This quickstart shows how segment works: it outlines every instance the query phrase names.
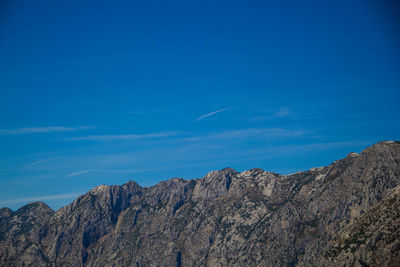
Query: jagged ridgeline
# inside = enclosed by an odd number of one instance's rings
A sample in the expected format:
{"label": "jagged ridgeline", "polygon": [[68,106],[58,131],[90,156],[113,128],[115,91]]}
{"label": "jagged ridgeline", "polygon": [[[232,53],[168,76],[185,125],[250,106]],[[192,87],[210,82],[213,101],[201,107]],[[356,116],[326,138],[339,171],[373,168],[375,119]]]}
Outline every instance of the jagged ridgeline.
{"label": "jagged ridgeline", "polygon": [[352,153],[328,166],[290,175],[281,175],[258,169],[252,169],[241,173],[229,168],[211,172],[203,178],[194,180],[172,179],[147,188],[131,181],[121,186],[99,186],[76,199],[69,205],[55,212],[42,202],[31,203],[14,212],[6,208],[0,209],[0,266],[7,266],[400,266],[400,142],[387,141],[379,143],[366,149],[360,154]]}

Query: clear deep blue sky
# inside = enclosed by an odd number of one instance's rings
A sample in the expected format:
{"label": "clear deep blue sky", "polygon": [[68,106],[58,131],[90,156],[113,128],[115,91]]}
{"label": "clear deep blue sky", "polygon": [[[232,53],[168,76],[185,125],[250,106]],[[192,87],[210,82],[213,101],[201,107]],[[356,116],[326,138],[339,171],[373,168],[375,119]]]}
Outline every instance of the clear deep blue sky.
{"label": "clear deep blue sky", "polygon": [[43,200],[55,209],[67,204],[78,195],[100,184],[121,184],[133,179],[144,187],[172,177],[195,178],[204,176],[207,172],[229,166],[240,171],[257,167],[283,174],[325,165],[382,140],[398,140],[400,132],[400,52],[398,6],[389,1],[347,0],[343,1],[36,1],[4,1],[0,5],[0,205],[15,209],[30,201]]}

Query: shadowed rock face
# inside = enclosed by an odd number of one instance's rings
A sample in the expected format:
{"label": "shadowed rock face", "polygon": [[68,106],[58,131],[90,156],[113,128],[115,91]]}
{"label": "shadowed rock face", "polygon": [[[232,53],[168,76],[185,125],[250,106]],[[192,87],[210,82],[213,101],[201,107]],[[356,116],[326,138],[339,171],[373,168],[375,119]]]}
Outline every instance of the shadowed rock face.
{"label": "shadowed rock face", "polygon": [[54,211],[49,208],[44,202],[36,202],[28,204],[14,212],[8,209],[2,209],[0,220],[0,266],[27,266],[35,266],[37,262],[39,266],[45,266],[46,260],[45,255],[43,255],[40,245],[40,241],[43,234],[41,230],[42,226],[44,226],[54,214]]}
{"label": "shadowed rock face", "polygon": [[357,218],[336,235],[328,244],[324,253],[320,254],[315,261],[319,266],[328,265],[337,265],[338,263],[349,266],[355,265],[364,266],[400,266],[400,186],[397,186],[381,201],[376,204],[368,211]]}
{"label": "shadowed rock face", "polygon": [[398,266],[400,246],[399,242],[400,142],[382,142],[366,149],[360,154],[352,153],[328,166],[284,176],[258,169],[252,169],[241,173],[229,168],[211,172],[203,178],[195,180],[172,179],[144,189],[134,182],[118,186],[98,186],[65,207],[55,212],[41,202],[29,204],[14,212],[6,208],[0,209],[0,266],[322,266],[375,266],[379,265]]}

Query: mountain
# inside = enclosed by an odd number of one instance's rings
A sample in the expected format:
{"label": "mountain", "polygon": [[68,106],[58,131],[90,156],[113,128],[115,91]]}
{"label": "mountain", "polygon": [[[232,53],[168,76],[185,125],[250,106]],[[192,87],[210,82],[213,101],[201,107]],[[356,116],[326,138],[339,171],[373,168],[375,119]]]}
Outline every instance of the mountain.
{"label": "mountain", "polygon": [[281,175],[259,169],[252,169],[241,173],[229,168],[211,172],[201,179],[189,180],[174,178],[151,187],[142,187],[131,181],[123,185],[101,185],[74,200],[71,204],[54,212],[43,202],[30,203],[14,212],[6,208],[0,209],[0,266],[324,266],[400,266],[400,202],[400,142],[386,141],[374,145],[359,153],[351,153],[345,158],[334,162],[330,165],[288,175]]}

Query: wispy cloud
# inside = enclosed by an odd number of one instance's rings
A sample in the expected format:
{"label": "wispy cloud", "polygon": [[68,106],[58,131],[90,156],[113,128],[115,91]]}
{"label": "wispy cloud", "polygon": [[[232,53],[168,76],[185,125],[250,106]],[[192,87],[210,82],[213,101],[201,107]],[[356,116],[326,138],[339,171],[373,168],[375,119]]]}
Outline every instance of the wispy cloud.
{"label": "wispy cloud", "polygon": [[70,177],[77,176],[79,175],[88,173],[94,171],[90,169],[87,170],[83,170],[75,172],[70,173],[65,175],[64,177]]}
{"label": "wispy cloud", "polygon": [[34,162],[23,167],[23,169],[24,169],[36,166],[37,165],[42,164],[44,162],[52,160],[54,158],[46,158],[48,159],[44,159],[38,160]]}
{"label": "wispy cloud", "polygon": [[41,163],[47,160],[39,160],[37,161],[36,161],[26,166],[27,167],[32,167]]}
{"label": "wispy cloud", "polygon": [[146,139],[159,138],[175,136],[176,136],[183,133],[182,132],[176,131],[171,131],[167,132],[152,133],[144,134],[134,134],[112,135],[94,135],[78,137],[68,138],[67,138],[63,140],[72,141],[82,141],[86,140],[101,141],[105,141],[126,140],[133,140]]}
{"label": "wispy cloud", "polygon": [[295,145],[291,145],[281,146],[281,150],[284,152],[294,151],[301,152],[313,151],[326,150],[338,148],[343,148],[361,146],[365,147],[373,144],[373,142],[366,140],[358,140],[354,141],[333,142],[317,143],[305,144]]}
{"label": "wispy cloud", "polygon": [[214,115],[228,110],[233,109],[233,107],[228,107],[226,108],[225,108],[211,112],[203,115],[197,118],[195,121],[199,121],[204,119],[206,118]]}
{"label": "wispy cloud", "polygon": [[251,117],[251,121],[256,122],[261,122],[267,120],[281,118],[285,117],[292,114],[292,111],[287,107],[281,107],[275,111],[272,115],[264,116],[256,116],[252,118]]}
{"label": "wispy cloud", "polygon": [[146,110],[136,111],[132,111],[124,112],[124,114],[135,115],[149,114],[154,113],[163,113],[170,112],[175,110],[177,109],[168,108],[170,109],[160,109]]}
{"label": "wispy cloud", "polygon": [[139,172],[143,172],[143,169],[84,169],[86,170],[82,170],[74,172],[64,175],[64,178],[77,176],[88,173],[128,173]]}
{"label": "wispy cloud", "polygon": [[53,158],[48,158],[46,159],[38,160],[34,162],[18,168],[4,172],[0,172],[0,176],[3,176],[11,174],[16,173],[23,170],[28,169],[35,166],[47,161],[51,160]]}
{"label": "wispy cloud", "polygon": [[69,141],[84,141],[88,140],[97,141],[107,141],[130,140],[150,139],[154,139],[168,137],[176,137],[171,140],[174,141],[198,141],[218,139],[235,139],[258,138],[288,137],[293,136],[298,136],[306,133],[302,130],[294,130],[278,128],[248,128],[244,129],[237,129],[229,130],[218,132],[210,133],[202,135],[195,135],[187,137],[179,135],[188,134],[187,133],[176,131],[170,132],[166,132],[143,134],[110,135],[99,135],[76,137],[69,138],[63,139]]}
{"label": "wispy cloud", "polygon": [[44,127],[30,127],[11,129],[4,129],[0,130],[0,134],[5,135],[13,135],[26,134],[41,133],[62,132],[69,132],[74,131],[91,129],[93,127],[86,126],[74,127],[54,126],[48,126]]}
{"label": "wispy cloud", "polygon": [[291,130],[279,128],[247,128],[249,129],[230,130],[217,133],[213,133],[201,136],[196,136],[185,138],[185,140],[190,141],[198,141],[218,139],[235,139],[258,138],[264,138],[283,137],[298,136],[306,134],[301,130]]}
{"label": "wispy cloud", "polygon": [[277,118],[283,117],[288,115],[291,114],[291,110],[289,108],[285,107],[280,107],[279,109],[275,111],[272,117]]}
{"label": "wispy cloud", "polygon": [[17,172],[14,170],[10,170],[12,171],[0,172],[0,176],[3,176],[11,174]]}
{"label": "wispy cloud", "polygon": [[32,197],[20,198],[5,200],[1,200],[0,203],[1,206],[5,206],[10,204],[21,203],[37,201],[45,201],[50,200],[65,199],[74,198],[82,194],[84,192],[74,192],[76,193],[72,193],[53,195],[48,195],[36,196]]}

